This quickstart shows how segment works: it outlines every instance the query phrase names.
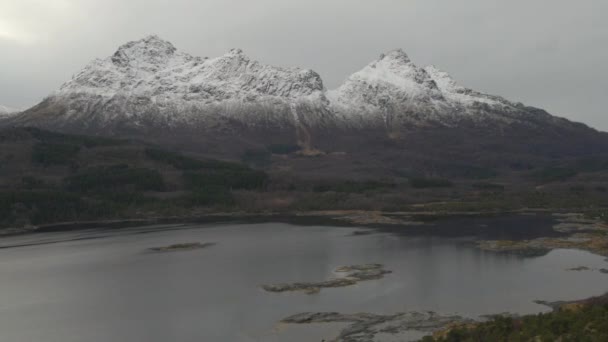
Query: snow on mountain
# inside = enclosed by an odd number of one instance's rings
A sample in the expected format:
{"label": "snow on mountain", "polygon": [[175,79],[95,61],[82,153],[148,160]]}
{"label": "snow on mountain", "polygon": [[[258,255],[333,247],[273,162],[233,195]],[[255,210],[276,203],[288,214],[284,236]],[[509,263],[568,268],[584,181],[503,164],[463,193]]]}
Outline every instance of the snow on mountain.
{"label": "snow on mountain", "polygon": [[296,99],[305,96],[321,94],[323,86],[319,75],[310,70],[286,69],[267,66],[251,60],[240,49],[234,49],[223,56],[213,59],[194,57],[182,52],[177,51],[171,43],[162,40],[156,36],[150,36],[142,40],[128,43],[120,47],[114,55],[108,58],[94,61],[72,79],[62,86],[58,94],[81,92],[105,96],[113,96],[119,94],[126,94],[137,96],[145,95],[157,98],[169,97],[175,100],[197,101],[205,103],[237,98],[251,102],[255,97],[272,96]]}
{"label": "snow on mountain", "polygon": [[451,102],[469,106],[478,103],[484,103],[490,105],[497,105],[505,101],[498,98],[473,91],[458,84],[456,82],[448,73],[440,70],[433,66],[428,66],[423,69],[432,79],[440,90],[446,99]]}
{"label": "snow on mountain", "polygon": [[341,96],[350,97],[354,97],[359,101],[363,103],[381,103],[375,96],[370,97],[364,96],[371,91],[378,93],[394,91],[402,92],[403,98],[393,100],[411,101],[409,102],[420,101],[428,98],[433,99],[443,100],[440,92],[433,80],[424,70],[416,67],[402,49],[398,49],[382,55],[381,54],[380,58],[349,77],[344,85],[337,89],[338,95],[335,100],[343,100]]}
{"label": "snow on mountain", "polygon": [[245,127],[267,127],[296,128],[300,134],[308,135],[308,129],[315,127],[382,127],[390,131],[398,130],[402,127],[437,125],[456,126],[463,121],[486,125],[551,120],[549,115],[541,111],[510,102],[499,97],[483,94],[458,85],[448,74],[431,66],[423,68],[415,65],[402,49],[390,51],[352,75],[338,89],[326,91],[320,76],[312,70],[269,66],[250,59],[240,49],[234,49],[222,56],[210,59],[192,56],[178,50],[170,43],[153,35],[140,40],[124,44],[110,57],[94,60],[42,103],[21,115],[18,121],[58,128],[63,126],[84,127],[92,130],[109,129],[120,125],[138,129],[152,125],[158,127],[195,127],[209,129],[222,129],[235,124]]}
{"label": "snow on mountain", "polygon": [[447,73],[440,70],[433,66],[419,67],[414,64],[403,50],[397,49],[381,55],[379,58],[352,75],[339,88],[329,91],[327,97],[331,101],[332,111],[344,120],[352,124],[365,126],[371,124],[381,122],[389,129],[398,129],[402,126],[437,124],[445,126],[455,126],[463,122],[492,124],[505,124],[525,120],[531,115],[538,117],[538,113],[531,114],[523,105],[510,102],[500,97],[484,94],[461,86]]}
{"label": "snow on mountain", "polygon": [[222,56],[212,59],[195,57],[179,51],[170,43],[155,36],[150,36],[141,40],[127,43],[119,48],[113,56],[93,61],[51,96],[51,102],[67,103],[67,118],[89,120],[90,105],[96,103],[95,115],[103,116],[100,121],[107,123],[128,117],[136,121],[160,121],[171,124],[182,122],[189,123],[213,120],[217,116],[231,117],[245,124],[278,120],[284,124],[294,120],[303,120],[298,113],[299,106],[321,106],[326,101],[321,78],[318,74],[310,70],[281,68],[264,65],[247,57],[242,50],[234,49]]}
{"label": "snow on mountain", "polygon": [[444,107],[446,101],[441,91],[427,72],[413,64],[405,52],[399,49],[380,56],[380,58],[349,77],[342,86],[337,89],[328,92],[328,97],[331,101],[333,110],[346,120],[358,120],[367,125],[365,121],[381,119],[386,125],[390,125],[393,117],[397,112],[401,115],[408,117],[423,114],[428,120]]}

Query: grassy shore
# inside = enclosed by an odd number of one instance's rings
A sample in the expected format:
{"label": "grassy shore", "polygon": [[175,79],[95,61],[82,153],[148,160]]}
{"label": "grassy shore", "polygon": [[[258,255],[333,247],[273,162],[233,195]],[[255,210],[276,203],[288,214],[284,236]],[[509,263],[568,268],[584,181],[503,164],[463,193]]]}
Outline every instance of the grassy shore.
{"label": "grassy shore", "polygon": [[422,342],[462,342],[497,341],[511,342],[528,341],[532,342],[577,341],[599,342],[608,341],[608,295],[606,295],[579,301],[561,303],[555,306],[555,310],[549,313],[525,316],[517,318],[511,317],[497,317],[490,321],[482,323],[476,323],[453,326],[423,339]]}

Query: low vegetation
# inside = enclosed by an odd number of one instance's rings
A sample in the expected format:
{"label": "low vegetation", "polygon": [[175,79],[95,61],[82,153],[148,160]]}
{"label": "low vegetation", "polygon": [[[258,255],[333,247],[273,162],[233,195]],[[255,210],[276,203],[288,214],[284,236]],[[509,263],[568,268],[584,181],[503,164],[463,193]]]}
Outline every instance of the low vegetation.
{"label": "low vegetation", "polygon": [[29,133],[34,138],[43,143],[57,143],[74,145],[89,148],[104,146],[114,146],[127,144],[127,141],[123,140],[101,137],[59,133],[35,128],[24,128],[23,130]]}
{"label": "low vegetation", "polygon": [[80,171],[76,174],[65,179],[66,189],[73,192],[85,193],[94,192],[145,191],[163,191],[165,187],[164,181],[162,175],[157,171],[152,169],[131,167],[126,164],[116,164],[118,165],[100,166],[91,168]]}
{"label": "low vegetation", "polygon": [[251,166],[258,167],[263,167],[267,166],[271,163],[272,157],[272,153],[265,149],[247,149],[240,158],[242,162]]}
{"label": "low vegetation", "polygon": [[[0,151],[0,171],[7,175],[0,187],[0,227],[22,227],[60,222],[174,215],[183,215],[195,210],[230,209],[235,203],[233,192],[238,190],[263,191],[268,181],[268,174],[238,163],[192,157],[132,142],[54,133],[35,129],[21,129],[5,135],[7,139],[1,142],[10,147]],[[18,159],[8,148],[14,148],[16,141],[20,157],[29,151],[22,146],[29,146],[30,159]],[[25,175],[15,171],[26,170]]]}
{"label": "low vegetation", "polygon": [[454,184],[452,182],[446,179],[438,178],[410,178],[409,182],[412,188],[435,188],[446,187],[450,187]]}
{"label": "low vegetation", "polygon": [[66,143],[38,143],[33,147],[32,160],[37,163],[44,165],[44,166],[68,164],[77,155],[80,150],[80,146]]}
{"label": "low vegetation", "polygon": [[203,171],[193,172],[184,172],[183,175],[184,182],[189,189],[198,189],[198,190],[214,188],[224,188],[229,190],[244,189],[252,190],[253,189],[262,189],[268,180],[268,176],[264,172],[248,169],[249,168],[210,168]]}
{"label": "low vegetation", "polygon": [[[269,145],[258,150],[248,150],[243,155],[243,163],[216,160],[169,151],[158,147],[131,141],[63,134],[28,128],[0,131],[0,227],[19,227],[69,221],[153,217],[200,215],[211,212],[275,212],[289,213],[307,211],[349,210],[453,213],[458,212],[494,213],[525,208],[571,210],[595,214],[608,208],[608,192],[603,181],[607,162],[601,158],[589,158],[535,170],[527,168],[508,177],[491,169],[454,164],[449,171],[462,177],[450,176],[425,177],[414,169],[400,172],[391,172],[380,178],[343,177],[338,171],[332,179],[293,173],[286,162],[290,158],[302,162],[296,145]],[[359,164],[364,171],[366,164]],[[349,158],[342,154],[337,158]]]}
{"label": "low vegetation", "polygon": [[87,206],[82,199],[78,195],[62,191],[4,191],[0,192],[0,224],[7,226],[21,226],[31,224],[39,224],[51,222],[58,222],[77,218],[84,214],[88,210]]}
{"label": "low vegetation", "polygon": [[267,148],[272,154],[285,155],[297,152],[301,149],[300,146],[293,144],[272,144],[274,145],[269,145]]}
{"label": "low vegetation", "polygon": [[571,178],[577,175],[579,173],[575,169],[566,167],[547,167],[533,173],[533,177],[536,181],[544,183],[550,182],[561,181]]}
{"label": "low vegetation", "polygon": [[156,148],[145,148],[145,154],[149,159],[170,165],[179,170],[190,170],[213,169],[238,170],[247,169],[244,165],[236,163],[222,161],[209,159],[198,159],[186,156],[182,154]]}
{"label": "low vegetation", "polygon": [[478,166],[464,165],[452,165],[448,167],[447,172],[451,175],[458,178],[473,179],[479,179],[477,180],[493,178],[497,176],[498,172],[490,168],[482,167]]}
{"label": "low vegetation", "polygon": [[327,183],[317,185],[313,187],[313,192],[328,192],[333,191],[333,192],[356,193],[362,193],[376,191],[385,191],[394,188],[396,184],[389,182],[384,182],[369,180],[365,181],[347,181]]}
{"label": "low vegetation", "polygon": [[487,191],[499,191],[501,192],[505,190],[505,186],[501,184],[486,182],[479,182],[471,184],[473,185],[471,186],[476,189]]}
{"label": "low vegetation", "polygon": [[495,341],[513,342],[526,341],[542,342],[565,341],[586,341],[593,342],[608,341],[608,303],[601,299],[599,303],[578,304],[570,305],[551,313],[526,316],[521,318],[498,317],[488,322],[451,328],[448,332],[435,337],[425,337],[422,342],[462,342]]}

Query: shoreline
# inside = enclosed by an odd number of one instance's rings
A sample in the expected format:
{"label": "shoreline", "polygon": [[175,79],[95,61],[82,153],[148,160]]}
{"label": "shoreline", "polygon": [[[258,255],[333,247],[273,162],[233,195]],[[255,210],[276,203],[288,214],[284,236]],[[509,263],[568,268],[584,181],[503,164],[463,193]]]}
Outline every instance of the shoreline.
{"label": "shoreline", "polygon": [[[202,215],[176,216],[61,222],[21,228],[12,228],[0,229],[0,238],[42,233],[62,232],[92,229],[121,229],[163,224],[182,224],[186,225],[222,223],[247,224],[278,222],[307,226],[316,225],[328,225],[338,227],[369,228],[377,231],[405,235],[433,235],[451,237],[474,237],[476,248],[486,251],[534,256],[539,256],[560,248],[585,250],[598,255],[608,256],[608,224],[598,219],[591,219],[580,213],[557,210],[519,209],[521,210],[491,211],[409,211],[393,212],[354,210],[307,211],[254,213],[244,212],[219,212]],[[361,231],[353,234],[358,235],[370,234],[374,232]]]}
{"label": "shoreline", "polygon": [[254,223],[275,221],[276,222],[294,222],[302,224],[321,224],[325,223],[340,226],[352,226],[375,228],[399,228],[423,225],[428,222],[439,220],[455,218],[472,218],[495,217],[520,214],[545,214],[553,212],[545,209],[522,209],[518,210],[490,211],[402,211],[394,212],[359,210],[334,210],[312,211],[274,212],[251,213],[247,212],[214,212],[201,215],[171,216],[163,216],[143,218],[127,218],[105,219],[85,221],[73,221],[49,223],[16,228],[12,227],[0,228],[0,237],[46,232],[67,231],[101,228],[115,228],[136,227],[157,224],[188,224],[234,222],[246,220]]}

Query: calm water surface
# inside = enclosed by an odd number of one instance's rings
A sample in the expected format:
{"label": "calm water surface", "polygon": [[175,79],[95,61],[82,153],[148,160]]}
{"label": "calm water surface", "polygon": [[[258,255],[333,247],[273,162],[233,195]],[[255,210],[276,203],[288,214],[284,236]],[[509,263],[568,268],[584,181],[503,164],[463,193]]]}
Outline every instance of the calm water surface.
{"label": "calm water surface", "polygon": [[[532,300],[573,300],[604,293],[608,288],[608,275],[593,271],[575,272],[565,269],[580,266],[599,268],[608,267],[603,258],[583,251],[557,250],[541,257],[529,258],[481,251],[473,247],[468,238],[429,236],[404,236],[387,233],[351,236],[356,229],[318,226],[298,226],[280,223],[260,224],[149,227],[110,231],[104,230],[41,234],[0,239],[0,298],[0,341],[22,342],[123,341],[219,341],[223,342],[266,341],[317,341],[330,337],[344,325],[284,326],[276,323],[283,318],[304,311],[370,312],[386,314],[414,310],[429,310],[472,317],[503,312],[532,313],[548,310]],[[381,280],[364,282],[352,287],[322,290],[317,296],[298,293],[275,294],[262,291],[260,285],[280,282],[319,281],[334,277],[333,271],[337,266],[363,263],[381,263],[394,272]],[[146,248],[183,242],[217,242],[215,246],[206,249],[169,253],[147,253]]]}

